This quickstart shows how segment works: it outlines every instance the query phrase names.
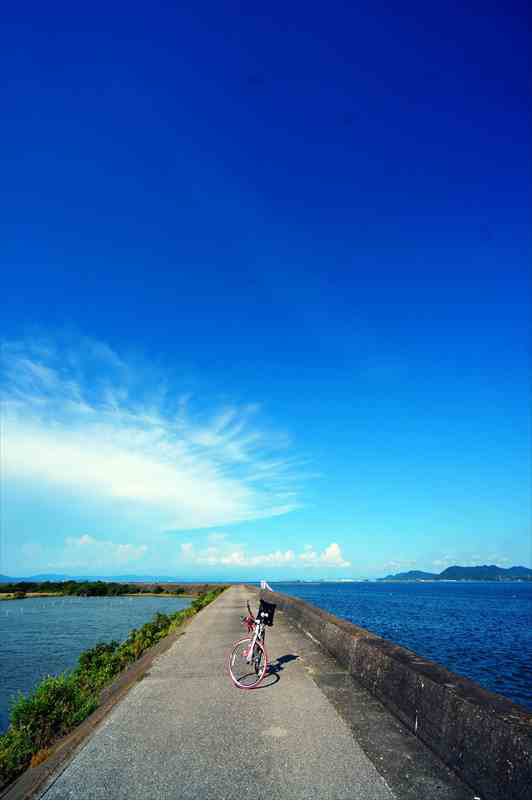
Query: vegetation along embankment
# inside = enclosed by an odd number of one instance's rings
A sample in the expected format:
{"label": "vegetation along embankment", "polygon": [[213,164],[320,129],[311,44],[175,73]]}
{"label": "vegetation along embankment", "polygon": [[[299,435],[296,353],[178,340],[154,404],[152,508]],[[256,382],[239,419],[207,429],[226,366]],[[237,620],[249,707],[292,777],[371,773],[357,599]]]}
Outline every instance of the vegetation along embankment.
{"label": "vegetation along embankment", "polygon": [[70,580],[59,582],[39,582],[23,581],[0,584],[0,600],[12,600],[38,596],[105,596],[144,595],[149,594],[179,596],[197,596],[213,589],[225,587],[221,585],[164,583],[127,583],[96,581],[80,581]]}
{"label": "vegetation along embankment", "polygon": [[99,706],[101,690],[115,679],[117,675],[138,659],[146,650],[177,629],[187,620],[211,602],[223,591],[225,587],[217,587],[195,597],[189,608],[169,615],[157,613],[152,620],[138,629],[132,630],[124,642],[100,643],[80,655],[77,666],[72,670],[56,676],[47,676],[27,697],[21,694],[11,708],[10,725],[6,733],[0,736],[0,791],[31,765],[35,766],[47,758],[55,742],[70,732]]}

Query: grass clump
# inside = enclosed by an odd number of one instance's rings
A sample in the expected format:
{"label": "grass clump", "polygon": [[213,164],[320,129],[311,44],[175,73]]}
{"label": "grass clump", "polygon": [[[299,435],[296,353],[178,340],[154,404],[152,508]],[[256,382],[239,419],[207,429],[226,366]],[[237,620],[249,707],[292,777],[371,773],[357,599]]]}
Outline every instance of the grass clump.
{"label": "grass clump", "polygon": [[193,601],[190,608],[171,614],[156,613],[151,621],[132,631],[124,642],[99,643],[81,654],[74,670],[55,676],[48,676],[31,692],[26,696],[21,693],[12,705],[8,732],[0,736],[0,791],[30,765],[35,766],[46,758],[53,743],[78,725],[98,707],[100,690],[114,679],[122,670],[135,661],[149,648],[178,628],[188,618],[193,616],[218,596],[224,589],[215,589],[201,595]]}
{"label": "grass clump", "polygon": [[65,673],[58,676],[47,676],[28,696],[20,695],[12,706],[9,729],[0,739],[0,788],[15,778],[30,762],[34,755],[45,749],[53,741],[68,732],[94,711],[98,704],[98,697],[94,692],[81,688],[72,674]]}

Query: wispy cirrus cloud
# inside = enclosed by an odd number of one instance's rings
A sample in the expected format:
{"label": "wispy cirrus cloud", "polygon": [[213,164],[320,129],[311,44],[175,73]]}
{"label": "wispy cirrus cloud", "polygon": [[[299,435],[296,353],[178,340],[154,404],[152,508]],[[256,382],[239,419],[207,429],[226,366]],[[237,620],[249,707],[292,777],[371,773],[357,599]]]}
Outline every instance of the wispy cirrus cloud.
{"label": "wispy cirrus cloud", "polygon": [[160,529],[185,529],[209,527],[284,514],[298,507],[294,457],[290,453],[289,437],[261,426],[258,404],[209,407],[204,398],[194,398],[178,391],[171,376],[128,361],[104,343],[81,337],[75,343],[38,339],[2,343],[3,463],[4,477],[49,484],[84,493],[93,499],[122,505],[124,513],[153,512],[153,523]]}

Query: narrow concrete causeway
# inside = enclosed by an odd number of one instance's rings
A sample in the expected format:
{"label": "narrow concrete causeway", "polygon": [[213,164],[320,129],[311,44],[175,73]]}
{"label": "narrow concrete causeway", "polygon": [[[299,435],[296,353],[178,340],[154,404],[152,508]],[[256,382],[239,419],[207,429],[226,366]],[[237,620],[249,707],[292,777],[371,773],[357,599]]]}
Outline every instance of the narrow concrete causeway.
{"label": "narrow concrete causeway", "polygon": [[[245,692],[233,686],[226,671],[226,658],[233,642],[245,635],[240,619],[249,598],[253,610],[258,607],[258,595],[244,587],[232,587],[193,619],[177,642],[156,660],[143,680],[135,685],[37,796],[49,800],[225,800],[245,798],[276,800],[304,799],[335,800],[376,800],[440,798],[463,800],[474,795],[426,755],[416,756],[417,741],[399,731],[399,725],[380,708],[377,717],[386,746],[363,747],[357,740],[356,728],[342,712],[342,703],[324,689],[328,686],[345,700],[348,689],[341,683],[346,679],[341,669],[279,614],[265,639],[272,670],[258,689]],[[350,691],[352,715],[357,718],[356,703],[367,724],[361,739],[368,738],[368,700]],[[409,742],[401,769],[386,768],[398,758],[391,730]],[[323,687],[312,675],[321,675]]]}

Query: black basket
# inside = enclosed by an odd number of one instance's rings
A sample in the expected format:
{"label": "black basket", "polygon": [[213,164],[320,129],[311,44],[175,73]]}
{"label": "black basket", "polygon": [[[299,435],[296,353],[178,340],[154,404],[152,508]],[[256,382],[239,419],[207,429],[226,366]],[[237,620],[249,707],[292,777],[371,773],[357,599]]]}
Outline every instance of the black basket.
{"label": "black basket", "polygon": [[259,619],[264,622],[265,625],[269,626],[273,625],[274,614],[276,606],[277,605],[269,603],[262,599],[261,598],[260,602],[258,614]]}

